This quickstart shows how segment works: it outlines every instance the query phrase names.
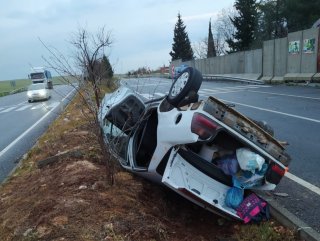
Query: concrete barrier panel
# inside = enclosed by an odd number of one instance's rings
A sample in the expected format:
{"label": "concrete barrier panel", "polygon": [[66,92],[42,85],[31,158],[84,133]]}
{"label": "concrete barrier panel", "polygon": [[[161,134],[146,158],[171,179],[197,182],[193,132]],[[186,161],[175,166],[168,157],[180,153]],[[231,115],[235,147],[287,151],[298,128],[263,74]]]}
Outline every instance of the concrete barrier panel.
{"label": "concrete barrier panel", "polygon": [[208,59],[209,63],[209,74],[213,74],[214,72],[214,59],[216,58],[212,57]]}
{"label": "concrete barrier panel", "polygon": [[274,46],[275,51],[274,58],[274,76],[272,80],[277,81],[282,81],[284,77],[287,72],[287,66],[288,46],[288,41],[286,37],[285,38],[275,39]]}
{"label": "concrete barrier panel", "polygon": [[223,72],[221,73],[225,74],[229,74],[231,71],[231,64],[233,57],[234,59],[236,55],[235,54],[234,52],[233,54],[225,55],[223,59]]}
{"label": "concrete barrier panel", "polygon": [[210,60],[208,59],[204,59],[205,63],[205,72],[206,74],[210,74]]}
{"label": "concrete barrier panel", "polygon": [[262,80],[266,81],[270,81],[273,78],[274,74],[274,70],[275,52],[275,42],[274,40],[270,40],[268,41],[264,41],[263,44],[263,65],[262,76]]}
{"label": "concrete barrier panel", "polygon": [[206,59],[202,59],[201,62],[201,67],[202,73],[206,73]]}
{"label": "concrete barrier panel", "polygon": [[231,70],[230,73],[233,74],[244,73],[244,52],[238,52],[233,54],[235,56],[227,63],[231,66]]}
{"label": "concrete barrier panel", "polygon": [[195,68],[201,72],[200,69],[200,60],[198,59],[196,60],[195,61]]}
{"label": "concrete barrier panel", "polygon": [[302,42],[302,31],[298,31],[298,32],[289,33],[288,36],[288,43],[287,64],[287,73],[284,77],[285,80],[298,80],[299,73],[301,73],[301,59],[303,43]]}
{"label": "concrete barrier panel", "polygon": [[261,76],[262,70],[262,49],[255,49],[257,50],[246,51],[244,52],[245,56],[245,68],[244,73],[249,74],[260,74]]}
{"label": "concrete barrier panel", "polygon": [[209,59],[210,63],[210,74],[215,74],[216,72],[215,66],[215,62],[216,62],[214,57],[213,57]]}
{"label": "concrete barrier panel", "polygon": [[303,37],[302,47],[301,68],[301,73],[311,73],[315,74],[317,71],[317,60],[318,46],[318,42],[319,28],[314,28],[312,29],[304,30],[302,35]]}
{"label": "concrete barrier panel", "polygon": [[223,74],[223,73],[224,69],[223,71],[224,61],[224,56],[220,56],[217,58],[218,62],[218,74]]}

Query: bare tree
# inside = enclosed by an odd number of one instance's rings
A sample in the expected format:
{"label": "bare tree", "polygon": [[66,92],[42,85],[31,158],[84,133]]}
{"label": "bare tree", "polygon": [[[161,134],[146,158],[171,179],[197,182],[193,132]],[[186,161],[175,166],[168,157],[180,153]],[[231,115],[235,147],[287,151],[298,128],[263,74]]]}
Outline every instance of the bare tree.
{"label": "bare tree", "polygon": [[105,145],[103,132],[99,123],[99,108],[101,104],[101,83],[105,75],[106,69],[101,68],[101,62],[105,54],[106,49],[111,47],[111,32],[106,32],[104,26],[95,34],[89,33],[85,28],[79,28],[77,33],[74,34],[70,42],[74,50],[73,55],[70,59],[61,53],[56,49],[48,46],[40,40],[50,54],[49,59],[43,58],[49,66],[56,71],[65,82],[72,85],[75,81],[79,84],[78,93],[81,97],[83,106],[90,111],[87,115],[87,111],[83,111],[85,117],[92,125],[93,130],[97,137],[98,142],[102,151],[103,160],[106,164],[107,173],[107,177],[111,186],[114,182],[115,163],[111,157],[110,152]]}
{"label": "bare tree", "polygon": [[226,40],[232,38],[235,31],[235,27],[230,19],[235,17],[237,13],[235,9],[232,6],[231,8],[223,9],[221,11],[218,15],[212,26],[213,30],[213,35],[216,42],[216,45],[217,55],[222,55],[227,53],[228,47]]}
{"label": "bare tree", "polygon": [[[226,54],[229,49],[228,45],[225,40],[232,38],[235,31],[235,28],[230,18],[233,18],[237,13],[233,7],[227,9],[222,9],[215,20],[212,23],[212,31],[216,53],[217,57],[218,56]],[[207,58],[208,42],[208,37],[192,44],[192,48],[194,52],[196,58],[201,59]]]}
{"label": "bare tree", "polygon": [[205,38],[201,40],[192,44],[192,48],[195,55],[195,58],[199,59],[203,59],[207,57],[207,55],[208,43],[207,38]]}

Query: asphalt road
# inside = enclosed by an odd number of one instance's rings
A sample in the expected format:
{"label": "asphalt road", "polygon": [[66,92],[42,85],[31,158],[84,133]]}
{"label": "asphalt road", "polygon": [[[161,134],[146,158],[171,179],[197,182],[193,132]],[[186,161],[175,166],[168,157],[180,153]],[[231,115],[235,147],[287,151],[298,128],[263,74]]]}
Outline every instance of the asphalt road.
{"label": "asphalt road", "polygon": [[[257,85],[234,82],[216,81],[204,81],[199,92],[201,100],[211,95],[224,101],[235,104],[235,109],[248,116],[254,119],[267,121],[274,129],[276,139],[288,142],[287,151],[292,158],[287,175],[270,195],[279,203],[301,219],[317,231],[320,232],[320,221],[319,223],[320,211],[319,207],[320,199],[320,153],[320,88],[306,86],[268,85]],[[126,83],[147,99],[157,98],[167,93],[171,85],[171,80],[155,78],[150,78],[146,79],[132,79],[123,82]]]}
{"label": "asphalt road", "polygon": [[52,97],[47,101],[39,101],[28,104],[26,92],[16,94],[3,97],[0,98],[0,181],[1,183],[16,166],[23,155],[33,146],[40,135],[44,133],[50,124],[59,114],[63,108],[69,101],[75,92],[73,87],[65,85],[58,86],[55,86],[51,93]]}

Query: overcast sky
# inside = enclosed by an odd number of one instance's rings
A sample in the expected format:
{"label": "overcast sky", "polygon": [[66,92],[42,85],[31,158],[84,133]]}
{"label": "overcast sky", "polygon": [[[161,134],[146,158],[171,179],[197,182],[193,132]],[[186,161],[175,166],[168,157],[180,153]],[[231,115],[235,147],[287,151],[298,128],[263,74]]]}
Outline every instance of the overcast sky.
{"label": "overcast sky", "polygon": [[73,48],[68,41],[80,26],[92,33],[96,33],[101,27],[105,26],[106,30],[111,31],[113,43],[107,53],[116,73],[122,73],[145,66],[155,69],[164,65],[168,65],[171,59],[169,53],[172,48],[174,27],[177,20],[177,14],[180,12],[191,42],[197,42],[206,37],[208,33],[208,25],[210,18],[214,19],[221,10],[232,7],[234,0],[143,0],[136,1],[130,0],[47,0],[43,1],[37,0],[0,0],[0,80],[5,80],[21,78],[26,78],[31,66],[46,66],[41,56],[49,57],[49,53],[40,42],[39,37],[47,46],[53,46],[66,56],[70,56]]}

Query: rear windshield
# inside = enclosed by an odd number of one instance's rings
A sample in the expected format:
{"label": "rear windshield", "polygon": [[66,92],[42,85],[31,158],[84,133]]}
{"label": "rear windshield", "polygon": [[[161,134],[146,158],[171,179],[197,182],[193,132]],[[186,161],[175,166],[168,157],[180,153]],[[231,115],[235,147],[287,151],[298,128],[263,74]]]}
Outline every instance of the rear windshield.
{"label": "rear windshield", "polygon": [[33,84],[29,86],[28,90],[36,90],[45,89],[45,85],[43,84]]}

